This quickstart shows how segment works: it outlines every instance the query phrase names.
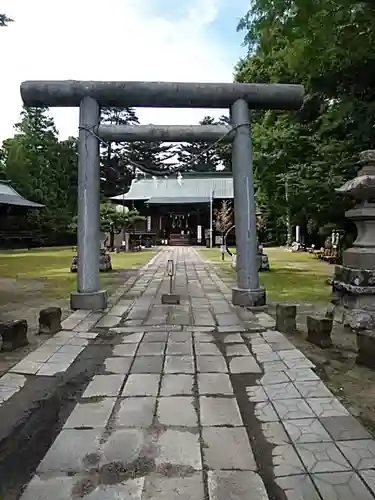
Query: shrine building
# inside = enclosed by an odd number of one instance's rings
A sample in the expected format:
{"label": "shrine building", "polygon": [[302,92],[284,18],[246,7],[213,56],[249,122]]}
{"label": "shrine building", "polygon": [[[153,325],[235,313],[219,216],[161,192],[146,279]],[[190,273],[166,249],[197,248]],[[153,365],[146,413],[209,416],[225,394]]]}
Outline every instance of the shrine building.
{"label": "shrine building", "polygon": [[135,208],[145,217],[145,221],[138,223],[131,234],[132,239],[136,238],[144,244],[158,245],[162,244],[177,245],[209,245],[210,227],[212,222],[213,236],[213,245],[220,245],[220,234],[215,231],[215,212],[220,209],[223,200],[233,201],[233,180],[232,173],[214,172],[204,173],[186,173],[179,177],[176,175],[165,178],[154,178],[146,177],[138,179],[134,179],[128,192],[111,198],[116,204],[126,206],[130,209]]}

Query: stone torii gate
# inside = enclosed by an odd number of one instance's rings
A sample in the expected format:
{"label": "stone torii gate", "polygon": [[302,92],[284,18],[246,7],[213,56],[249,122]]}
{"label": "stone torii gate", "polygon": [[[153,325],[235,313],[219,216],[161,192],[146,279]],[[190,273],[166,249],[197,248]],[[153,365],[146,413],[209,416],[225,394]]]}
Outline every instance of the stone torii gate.
{"label": "stone torii gate", "polygon": [[[71,293],[71,309],[93,310],[107,308],[107,292],[100,289],[99,272],[100,237],[100,166],[99,145],[100,139],[107,141],[154,141],[177,142],[202,141],[213,142],[221,139],[232,143],[232,165],[234,184],[234,200],[237,248],[237,286],[232,289],[232,301],[235,306],[257,307],[266,305],[266,291],[260,287],[257,264],[257,242],[256,219],[252,165],[251,127],[249,109],[300,109],[305,91],[301,85],[277,84],[135,82],[53,81],[26,81],[21,84],[21,96],[26,107],[79,107],[78,214],[78,260],[77,292]],[[232,127],[222,126],[117,126],[100,124],[100,107],[226,108],[230,110]]]}

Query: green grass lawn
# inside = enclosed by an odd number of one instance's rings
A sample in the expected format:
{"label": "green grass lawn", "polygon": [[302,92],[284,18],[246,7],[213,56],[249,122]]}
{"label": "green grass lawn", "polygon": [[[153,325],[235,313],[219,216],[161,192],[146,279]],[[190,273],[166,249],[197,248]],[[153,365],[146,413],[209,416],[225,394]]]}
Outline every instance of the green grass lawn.
{"label": "green grass lawn", "polygon": [[[327,279],[333,275],[334,266],[315,258],[310,254],[306,252],[296,253],[288,252],[281,248],[266,248],[265,251],[269,258],[271,268],[271,272],[264,272],[260,273],[260,278],[262,285],[267,289],[267,294],[271,301],[277,301],[307,303],[325,303],[329,300],[331,291],[330,287],[327,283]],[[217,267],[220,273],[225,277],[235,280],[235,272],[231,266],[231,259],[227,253],[225,256],[225,262],[221,261],[220,249],[204,249],[200,250],[203,258],[214,263]]]}
{"label": "green grass lawn", "polygon": [[[44,295],[57,298],[67,298],[72,290],[76,289],[77,275],[69,272],[74,249],[66,248],[48,248],[31,250],[9,251],[0,252],[0,302],[4,304],[8,298],[14,300],[16,296],[20,300],[27,295],[31,297],[33,292]],[[138,268],[147,263],[157,250],[147,250],[140,252],[135,252],[112,254],[112,260],[113,272],[100,274],[102,286],[110,293],[123,281],[125,275],[124,271]]]}

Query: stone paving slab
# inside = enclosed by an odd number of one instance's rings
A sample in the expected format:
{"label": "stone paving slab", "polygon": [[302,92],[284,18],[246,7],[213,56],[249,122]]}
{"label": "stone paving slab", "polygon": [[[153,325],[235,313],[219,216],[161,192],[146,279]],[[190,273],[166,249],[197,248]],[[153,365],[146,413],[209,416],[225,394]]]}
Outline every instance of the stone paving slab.
{"label": "stone paving slab", "polygon": [[[111,349],[101,368],[83,390],[72,412],[22,495],[21,500],[119,499],[216,500],[364,500],[375,498],[375,443],[368,433],[330,392],[314,371],[314,365],[279,332],[274,330],[274,322],[266,313],[254,314],[230,306],[230,291],[211,268],[201,260],[194,249],[183,247],[163,250],[142,275],[128,294],[118,296],[120,306],[113,305],[92,333],[90,315],[78,315],[65,326],[64,344],[54,351],[52,356],[73,339],[92,334],[105,341],[105,333],[111,340]],[[161,305],[161,294],[169,288],[165,262],[172,257],[176,264],[176,285],[181,296],[181,306]],[[13,387],[22,385],[21,373],[13,373]],[[43,353],[29,363],[48,363],[50,358],[41,358]],[[115,327],[112,317],[121,318]]]}

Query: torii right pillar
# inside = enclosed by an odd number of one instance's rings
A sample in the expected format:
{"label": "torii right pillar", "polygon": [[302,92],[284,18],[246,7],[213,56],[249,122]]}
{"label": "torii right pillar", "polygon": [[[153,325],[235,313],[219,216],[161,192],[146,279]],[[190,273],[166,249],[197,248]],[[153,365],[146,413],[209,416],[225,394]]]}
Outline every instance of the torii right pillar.
{"label": "torii right pillar", "polygon": [[233,177],[236,235],[236,261],[237,285],[232,290],[232,303],[239,306],[253,308],[259,308],[266,305],[266,290],[260,286],[257,254],[258,253],[256,219],[256,208],[254,192],[250,114],[247,102],[242,99],[237,99],[230,108],[232,125],[236,128],[232,149],[232,165]]}

